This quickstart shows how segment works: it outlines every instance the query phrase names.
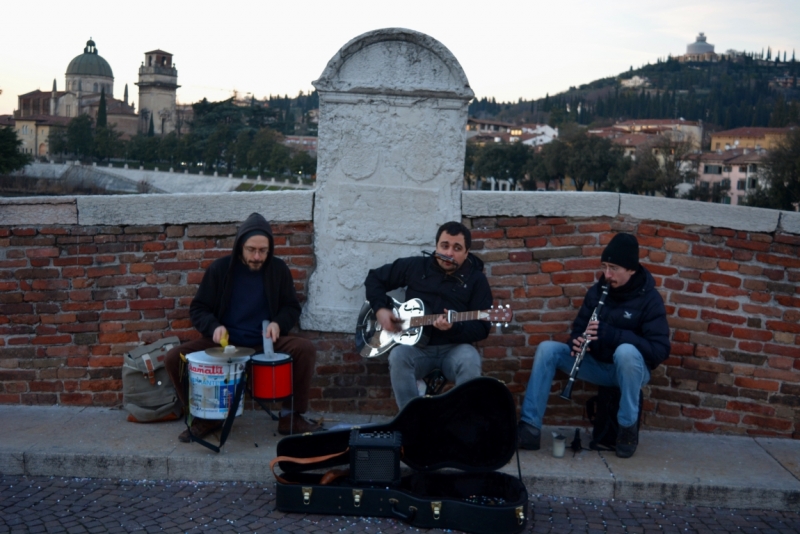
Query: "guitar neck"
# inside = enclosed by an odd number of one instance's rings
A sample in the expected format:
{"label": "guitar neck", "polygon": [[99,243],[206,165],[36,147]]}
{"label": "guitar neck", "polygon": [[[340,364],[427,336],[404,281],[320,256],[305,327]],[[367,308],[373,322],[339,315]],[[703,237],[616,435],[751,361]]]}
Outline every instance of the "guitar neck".
{"label": "guitar neck", "polygon": [[[482,311],[472,311],[452,313],[449,316],[449,322],[452,323],[473,320],[479,320]],[[424,315],[410,318],[410,327],[415,327],[432,325],[441,314],[437,315]]]}

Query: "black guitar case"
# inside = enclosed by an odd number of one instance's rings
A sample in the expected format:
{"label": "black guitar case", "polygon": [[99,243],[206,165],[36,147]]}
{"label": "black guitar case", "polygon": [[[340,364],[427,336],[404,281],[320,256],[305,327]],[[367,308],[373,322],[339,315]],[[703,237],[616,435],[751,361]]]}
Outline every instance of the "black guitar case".
{"label": "black guitar case", "polygon": [[[508,388],[500,381],[487,377],[480,377],[452,389],[440,396],[415,398],[389,423],[362,427],[359,431],[375,435],[400,433],[402,444],[401,459],[411,472],[391,482],[372,483],[360,481],[348,471],[354,451],[350,451],[351,429],[286,437],[279,442],[273,466],[278,465],[282,473],[277,474],[277,509],[286,512],[393,517],[417,527],[451,529],[474,533],[514,533],[523,531],[529,518],[527,491],[520,478],[495,471],[512,460],[517,445],[515,404]],[[381,465],[377,472],[386,472]],[[386,456],[374,455],[385,460]]]}

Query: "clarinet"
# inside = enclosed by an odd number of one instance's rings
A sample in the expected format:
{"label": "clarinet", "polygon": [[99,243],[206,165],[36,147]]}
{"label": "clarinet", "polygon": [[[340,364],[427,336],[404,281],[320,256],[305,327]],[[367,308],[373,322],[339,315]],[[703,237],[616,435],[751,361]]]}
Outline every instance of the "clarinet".
{"label": "clarinet", "polygon": [[[583,333],[583,341],[580,352],[576,358],[569,376],[569,379],[565,387],[560,395],[562,399],[570,400],[573,386],[581,365],[590,341],[588,340],[586,332]],[[590,318],[590,322],[597,321],[599,313],[603,305],[608,292],[608,285],[604,285],[602,288],[602,293],[599,301]]]}

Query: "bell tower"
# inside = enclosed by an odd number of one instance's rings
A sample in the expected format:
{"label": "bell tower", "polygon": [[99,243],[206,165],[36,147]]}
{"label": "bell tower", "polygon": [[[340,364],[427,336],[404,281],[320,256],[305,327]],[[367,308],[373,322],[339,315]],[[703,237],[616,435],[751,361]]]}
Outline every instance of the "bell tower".
{"label": "bell tower", "polygon": [[177,70],[172,61],[172,54],[161,50],[155,50],[145,53],[145,59],[139,69],[139,76],[137,85],[139,89],[139,132],[144,133],[148,132],[151,116],[154,127],[154,133],[158,135],[164,135],[175,130],[176,91],[179,86],[177,82]]}

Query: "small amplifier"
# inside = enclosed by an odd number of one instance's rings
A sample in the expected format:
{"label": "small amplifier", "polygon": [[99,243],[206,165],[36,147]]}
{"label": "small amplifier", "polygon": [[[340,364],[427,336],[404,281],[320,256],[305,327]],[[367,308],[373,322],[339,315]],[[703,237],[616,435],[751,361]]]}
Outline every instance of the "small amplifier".
{"label": "small amplifier", "polygon": [[401,432],[395,431],[387,431],[369,432],[358,429],[352,429],[350,436],[349,444],[350,452],[350,479],[353,484],[368,485],[392,485],[398,483],[400,479],[400,462],[402,442]]}

